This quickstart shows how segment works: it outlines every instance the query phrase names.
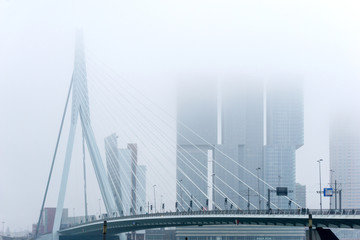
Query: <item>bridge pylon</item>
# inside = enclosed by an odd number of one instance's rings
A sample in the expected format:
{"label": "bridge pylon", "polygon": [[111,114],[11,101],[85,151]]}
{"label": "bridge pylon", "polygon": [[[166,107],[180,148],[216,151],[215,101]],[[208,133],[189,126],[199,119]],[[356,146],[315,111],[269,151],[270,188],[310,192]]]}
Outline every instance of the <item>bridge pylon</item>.
{"label": "bridge pylon", "polygon": [[89,153],[95,172],[95,173],[108,215],[114,214],[117,210],[111,189],[96,141],[93,130],[91,125],[89,103],[85,57],[83,41],[83,35],[81,30],[78,30],[76,34],[75,59],[71,85],[72,89],[72,101],[71,122],[67,145],[65,158],[59,194],[52,233],[53,233],[53,240],[59,239],[58,233],[60,227],[66,190],[72,154],[77,123],[79,118]]}

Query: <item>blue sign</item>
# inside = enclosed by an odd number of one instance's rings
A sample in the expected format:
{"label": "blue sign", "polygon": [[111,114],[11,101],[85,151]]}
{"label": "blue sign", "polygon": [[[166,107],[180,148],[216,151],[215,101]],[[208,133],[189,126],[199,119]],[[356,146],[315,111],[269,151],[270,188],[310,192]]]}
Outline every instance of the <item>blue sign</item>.
{"label": "blue sign", "polygon": [[332,197],[333,195],[333,188],[324,188],[324,197]]}

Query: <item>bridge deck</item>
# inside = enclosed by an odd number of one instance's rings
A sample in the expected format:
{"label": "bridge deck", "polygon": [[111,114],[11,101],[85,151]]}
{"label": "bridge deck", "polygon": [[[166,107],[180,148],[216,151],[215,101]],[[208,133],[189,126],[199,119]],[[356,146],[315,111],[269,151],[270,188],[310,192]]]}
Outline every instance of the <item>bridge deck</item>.
{"label": "bridge deck", "polygon": [[309,217],[308,213],[312,213],[312,221],[313,227],[350,228],[360,228],[360,210],[329,211],[311,210],[304,210],[277,210],[273,211],[265,210],[253,210],[249,211],[243,210],[203,211],[176,212],[149,214],[138,215],[103,219],[74,226],[59,231],[60,239],[73,239],[81,236],[89,238],[98,238],[102,235],[104,220],[107,220],[107,236],[112,236],[120,233],[139,230],[163,227],[175,227],[199,225],[243,224],[256,225],[270,225],[291,226],[308,227]]}

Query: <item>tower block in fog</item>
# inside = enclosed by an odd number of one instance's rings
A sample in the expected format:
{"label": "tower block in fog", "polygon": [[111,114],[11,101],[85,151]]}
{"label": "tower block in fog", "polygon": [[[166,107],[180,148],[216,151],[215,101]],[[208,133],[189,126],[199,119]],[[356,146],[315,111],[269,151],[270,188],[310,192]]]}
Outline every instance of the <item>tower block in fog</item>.
{"label": "tower block in fog", "polygon": [[[198,198],[200,207],[212,202],[214,207],[224,209],[235,207],[243,209],[258,209],[265,208],[265,201],[259,197],[268,191],[261,180],[263,179],[273,187],[286,187],[290,190],[289,198],[295,199],[296,184],[295,171],[296,150],[304,144],[303,90],[302,81],[294,82],[287,80],[275,80],[268,83],[264,100],[264,87],[262,81],[236,76],[228,75],[222,80],[219,88],[216,78],[196,77],[196,81],[183,81],[179,87],[177,107],[177,180],[179,184],[177,190],[178,202],[181,210],[187,210],[186,203],[192,202],[192,196]],[[281,208],[292,208],[288,198],[273,198],[272,203]],[[204,169],[200,177],[194,169]],[[187,189],[190,193],[183,197],[183,189]],[[214,186],[220,188],[221,192],[214,192]],[[264,147],[264,137],[266,133],[266,143]],[[234,201],[228,204],[228,198]],[[264,120],[266,120],[266,128],[264,128]]]}
{"label": "tower block in fog", "polygon": [[336,195],[331,198],[331,206],[333,209],[346,208],[359,208],[360,204],[360,118],[353,113],[351,114],[343,114],[332,117],[330,124],[330,168],[332,171],[330,177],[330,186],[337,192]]}
{"label": "tower block in fog", "polygon": [[90,118],[86,68],[84,52],[82,32],[77,32],[74,67],[71,84],[72,98],[71,125],[67,145],[65,158],[61,182],[53,228],[53,240],[58,238],[57,234],[60,226],[64,203],[66,189],[69,172],[72,153],[77,123],[79,116],[84,138],[86,142],[99,186],[107,213],[110,214],[114,213],[116,210],[115,202],[112,194],[111,189],[101,157],[95,138],[91,124]]}
{"label": "tower block in fog", "polygon": [[[178,92],[177,113],[177,180],[179,184],[177,188],[177,193],[180,210],[187,210],[192,196],[199,200],[199,205],[211,209],[226,209],[239,208],[244,209],[249,208],[254,209],[265,206],[264,201],[258,202],[258,195],[252,190],[249,195],[249,187],[263,194],[264,190],[263,184],[258,184],[254,175],[259,174],[260,179],[264,179],[263,146],[263,87],[262,82],[255,79],[241,78],[237,76],[229,75],[220,82],[214,77],[190,77],[182,82]],[[195,169],[202,169],[202,175],[207,177],[206,181],[196,173]],[[244,166],[252,175],[245,171],[239,165]],[[188,190],[191,194],[185,194],[184,189]],[[206,169],[200,167],[206,165]],[[221,189],[221,193],[215,189]],[[195,160],[190,162],[189,158]],[[257,172],[257,168],[262,170]]]}
{"label": "tower block in fog", "polygon": [[[266,98],[266,144],[264,148],[265,160],[265,179],[271,186],[278,187],[286,187],[290,190],[296,192],[296,150],[303,146],[304,142],[304,121],[303,98],[303,86],[301,80],[295,81],[291,81],[287,78],[280,78],[270,80],[267,85]],[[273,202],[281,208],[296,207],[290,204],[287,199],[274,197]],[[296,199],[296,194],[289,193],[290,199]]]}

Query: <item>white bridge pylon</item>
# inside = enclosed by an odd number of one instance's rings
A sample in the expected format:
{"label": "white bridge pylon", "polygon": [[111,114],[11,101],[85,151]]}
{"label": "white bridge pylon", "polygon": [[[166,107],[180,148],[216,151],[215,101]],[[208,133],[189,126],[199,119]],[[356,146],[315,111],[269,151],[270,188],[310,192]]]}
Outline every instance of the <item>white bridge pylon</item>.
{"label": "white bridge pylon", "polygon": [[106,210],[109,215],[114,213],[117,211],[111,189],[96,141],[91,124],[89,109],[89,101],[87,83],[86,67],[82,32],[78,31],[76,36],[75,57],[74,68],[72,78],[72,110],[70,131],[68,139],[64,164],[60,188],[53,228],[53,239],[58,239],[58,233],[60,227],[66,190],[72,154],[77,123],[79,117],[84,136],[92,163],[95,171],[95,173],[104,202]]}

